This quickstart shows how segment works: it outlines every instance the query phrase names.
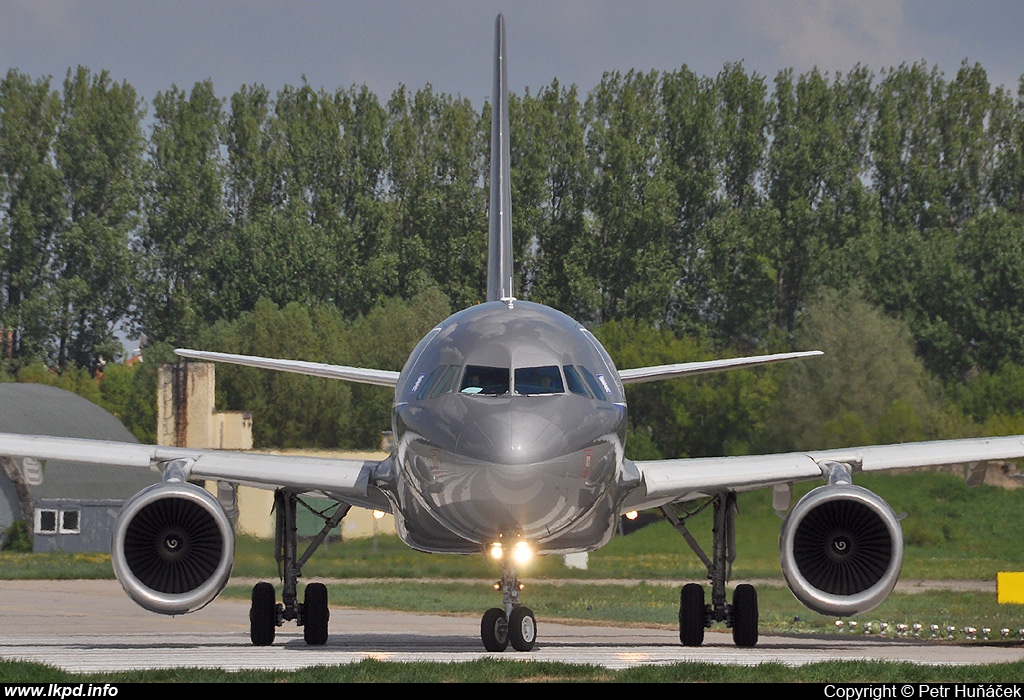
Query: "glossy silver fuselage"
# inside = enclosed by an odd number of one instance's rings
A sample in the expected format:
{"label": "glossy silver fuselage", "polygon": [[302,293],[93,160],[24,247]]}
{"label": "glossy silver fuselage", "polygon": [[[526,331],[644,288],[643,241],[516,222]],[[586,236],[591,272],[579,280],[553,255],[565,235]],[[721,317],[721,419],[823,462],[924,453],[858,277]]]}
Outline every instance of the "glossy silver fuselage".
{"label": "glossy silver fuselage", "polygon": [[[564,314],[535,303],[491,301],[458,312],[430,332],[413,351],[397,383],[393,415],[395,480],[391,487],[400,537],[411,546],[425,551],[478,552],[496,541],[527,541],[539,554],[594,550],[613,535],[622,498],[639,480],[623,453],[626,425],[626,410],[621,382],[607,353],[587,330]],[[480,379],[481,370],[491,375],[489,380]]]}

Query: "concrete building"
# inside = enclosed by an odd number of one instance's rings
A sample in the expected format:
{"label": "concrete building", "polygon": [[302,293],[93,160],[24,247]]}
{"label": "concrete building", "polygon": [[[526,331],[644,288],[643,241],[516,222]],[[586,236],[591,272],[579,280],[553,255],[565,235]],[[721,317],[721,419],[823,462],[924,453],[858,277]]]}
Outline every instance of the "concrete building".
{"label": "concrete building", "polygon": [[[141,489],[160,480],[160,475],[153,471],[54,461],[23,460],[0,456],[0,534],[16,520],[24,520],[32,526],[34,551],[109,552],[112,527],[122,504]],[[136,442],[136,438],[114,416],[84,398],[54,387],[36,384],[0,383],[0,432]]]}

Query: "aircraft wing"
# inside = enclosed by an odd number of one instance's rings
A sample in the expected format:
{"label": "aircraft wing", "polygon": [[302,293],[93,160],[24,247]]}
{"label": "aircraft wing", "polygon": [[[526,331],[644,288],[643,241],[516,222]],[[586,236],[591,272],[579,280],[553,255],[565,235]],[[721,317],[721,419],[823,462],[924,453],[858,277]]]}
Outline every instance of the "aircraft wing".
{"label": "aircraft wing", "polygon": [[397,384],[400,372],[396,371],[372,369],[303,361],[268,358],[253,356],[183,349],[176,349],[175,353],[184,358],[228,363],[274,370],[383,386],[394,388]]}
{"label": "aircraft wing", "polygon": [[358,505],[390,511],[390,505],[376,490],[368,488],[371,477],[377,470],[385,468],[387,461],[340,459],[305,456],[158,446],[83,439],[0,433],[0,455],[12,457],[87,463],[159,470],[159,464],[175,460],[184,460],[185,477],[227,481],[266,489],[287,488],[301,492],[320,493]]}
{"label": "aircraft wing", "polygon": [[750,367],[823,355],[822,351],[797,352],[693,362],[663,365],[622,370],[618,373],[623,384],[639,383],[734,369]]}
{"label": "aircraft wing", "polygon": [[642,485],[628,497],[624,505],[625,509],[638,510],[728,491],[743,491],[785,483],[820,478],[825,474],[825,463],[836,462],[849,465],[853,472],[881,471],[920,467],[955,465],[991,461],[1024,459],[1024,434],[1015,436],[907,443],[752,456],[676,459],[634,462],[642,477]]}

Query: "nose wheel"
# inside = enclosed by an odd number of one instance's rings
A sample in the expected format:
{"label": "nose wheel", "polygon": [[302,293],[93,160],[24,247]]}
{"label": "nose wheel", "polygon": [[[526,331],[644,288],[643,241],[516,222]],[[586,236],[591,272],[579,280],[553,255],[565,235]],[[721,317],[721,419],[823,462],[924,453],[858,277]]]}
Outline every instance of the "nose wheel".
{"label": "nose wheel", "polygon": [[508,622],[504,610],[497,608],[491,608],[484,613],[481,623],[481,638],[486,651],[497,652],[505,651],[509,643]]}
{"label": "nose wheel", "polygon": [[514,608],[508,617],[501,608],[493,608],[486,611],[481,621],[481,638],[486,651],[497,652],[505,651],[510,643],[515,650],[524,652],[533,650],[535,644],[537,627],[536,620],[532,610],[524,606],[519,606]]}
{"label": "nose wheel", "polygon": [[508,631],[509,641],[517,651],[532,651],[536,638],[536,621],[532,611],[523,605],[513,609],[508,621]]}

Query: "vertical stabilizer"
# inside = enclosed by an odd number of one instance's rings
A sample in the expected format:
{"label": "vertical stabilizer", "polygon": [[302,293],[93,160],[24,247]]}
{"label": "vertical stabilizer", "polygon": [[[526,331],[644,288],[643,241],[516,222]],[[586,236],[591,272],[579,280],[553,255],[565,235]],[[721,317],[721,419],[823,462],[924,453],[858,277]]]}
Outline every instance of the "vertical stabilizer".
{"label": "vertical stabilizer", "polygon": [[495,27],[495,53],[493,87],[491,151],[487,300],[494,301],[513,298],[512,279],[513,275],[509,151],[508,87],[506,57],[505,25],[503,16],[498,14]]}

